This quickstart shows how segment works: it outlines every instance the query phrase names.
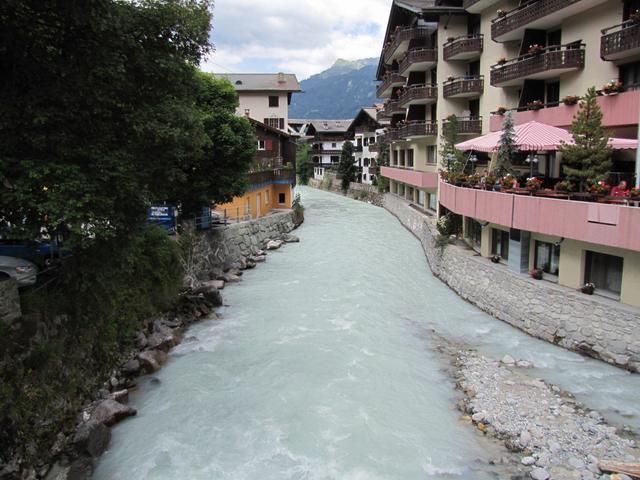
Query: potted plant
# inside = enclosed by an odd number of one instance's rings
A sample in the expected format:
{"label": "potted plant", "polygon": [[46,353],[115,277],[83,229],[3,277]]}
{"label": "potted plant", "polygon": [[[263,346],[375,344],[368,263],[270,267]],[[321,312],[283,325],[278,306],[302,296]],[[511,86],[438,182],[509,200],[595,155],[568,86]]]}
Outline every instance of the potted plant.
{"label": "potted plant", "polygon": [[543,108],[544,107],[544,103],[540,100],[535,100],[527,103],[527,107],[531,110],[539,110]]}
{"label": "potted plant", "polygon": [[589,282],[590,283],[587,283],[580,288],[580,291],[585,294],[591,295],[593,294],[595,290],[595,286],[594,284]]}
{"label": "potted plant", "polygon": [[505,64],[507,60],[506,59],[505,57],[499,57],[497,60],[497,64],[500,65],[501,65]]}
{"label": "potted plant", "polygon": [[531,277],[537,280],[541,280],[543,277],[543,270],[539,268],[534,268],[530,273]]}
{"label": "potted plant", "polygon": [[621,91],[622,87],[622,83],[620,81],[616,80],[612,80],[607,83],[608,84],[603,85],[602,90],[603,93],[607,95],[614,95]]}
{"label": "potted plant", "polygon": [[640,10],[636,10],[635,12],[630,13],[629,17],[629,21],[636,23],[640,22]]}
{"label": "potted plant", "polygon": [[637,199],[640,198],[640,187],[634,187],[629,190],[629,198],[633,199]]}
{"label": "potted plant", "polygon": [[572,95],[567,95],[562,99],[562,103],[565,105],[576,105],[580,97]]}
{"label": "potted plant", "polygon": [[440,169],[442,170],[439,171],[440,177],[443,181],[447,183],[452,183],[450,182],[451,178],[451,172],[444,170]]}
{"label": "potted plant", "polygon": [[542,180],[536,177],[531,177],[527,179],[526,184],[526,188],[531,191],[535,191],[539,190],[542,186]]}
{"label": "potted plant", "polygon": [[501,17],[505,17],[507,13],[506,11],[502,9],[498,9],[496,13],[497,13],[498,17],[503,18]]}
{"label": "potted plant", "polygon": [[495,254],[491,256],[491,261],[494,263],[500,263],[501,257],[500,255]]}
{"label": "potted plant", "polygon": [[545,48],[545,47],[539,44],[534,44],[529,46],[528,53],[531,55],[537,55],[543,52]]}
{"label": "potted plant", "polygon": [[489,174],[484,177],[484,181],[483,181],[485,188],[485,189],[489,190],[493,189],[497,181],[497,177],[491,174]]}
{"label": "potted plant", "polygon": [[478,185],[479,184],[481,179],[481,175],[479,173],[475,173],[467,177],[467,179],[468,183],[472,186]]}
{"label": "potted plant", "polygon": [[455,39],[455,37],[447,37],[447,43],[452,43]]}
{"label": "potted plant", "polygon": [[457,186],[461,186],[465,183],[467,182],[467,175],[463,173],[457,173],[459,174],[455,174],[455,185]]}
{"label": "potted plant", "polygon": [[506,188],[514,188],[515,185],[517,185],[517,179],[514,175],[510,174],[506,174],[500,181],[500,185],[501,185]]}
{"label": "potted plant", "polygon": [[607,184],[604,180],[601,180],[589,186],[588,191],[594,194],[603,196],[609,194],[610,190],[611,190],[611,186]]}
{"label": "potted plant", "polygon": [[566,193],[570,192],[574,190],[574,185],[569,181],[567,180],[563,180],[555,184],[554,189],[555,191],[560,192]]}
{"label": "potted plant", "polygon": [[503,116],[506,112],[506,108],[501,106],[499,107],[498,107],[495,113],[498,115]]}

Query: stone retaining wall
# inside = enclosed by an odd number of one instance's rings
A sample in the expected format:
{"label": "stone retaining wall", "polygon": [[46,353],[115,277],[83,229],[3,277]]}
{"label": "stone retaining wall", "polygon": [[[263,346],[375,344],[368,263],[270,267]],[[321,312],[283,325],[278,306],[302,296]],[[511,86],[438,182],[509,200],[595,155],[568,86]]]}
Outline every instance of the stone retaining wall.
{"label": "stone retaining wall", "polygon": [[284,211],[268,215],[259,219],[204,231],[197,231],[193,236],[194,240],[191,255],[191,265],[187,268],[188,274],[201,281],[214,279],[224,271],[243,258],[253,255],[264,247],[267,240],[279,238],[297,227],[294,221],[294,211]]}
{"label": "stone retaining wall", "polygon": [[640,371],[640,310],[602,297],[586,295],[552,283],[533,279],[526,275],[515,273],[480,256],[472,250],[453,245],[443,248],[435,245],[437,234],[434,217],[429,217],[409,206],[407,202],[391,194],[385,194],[384,207],[399,219],[401,223],[419,239],[434,275],[444,282],[459,295],[484,311],[531,335],[636,372]]}
{"label": "stone retaining wall", "polygon": [[[359,183],[351,182],[348,190],[347,195],[359,200],[367,201],[376,205],[377,206],[382,206],[383,202],[383,195],[378,190],[377,186]],[[330,188],[327,191],[344,195],[339,181],[335,179],[335,175],[331,177],[332,181]],[[323,189],[322,181],[310,178],[308,184],[308,186],[319,189]]]}
{"label": "stone retaining wall", "polygon": [[17,283],[13,279],[0,281],[0,322],[10,325],[16,320],[21,317],[21,309]]}

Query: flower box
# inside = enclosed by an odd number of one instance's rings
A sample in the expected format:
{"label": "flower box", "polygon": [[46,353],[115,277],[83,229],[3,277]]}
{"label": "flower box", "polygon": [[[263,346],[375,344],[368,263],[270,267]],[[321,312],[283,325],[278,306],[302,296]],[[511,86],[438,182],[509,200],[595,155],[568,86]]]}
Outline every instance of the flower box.
{"label": "flower box", "polygon": [[579,99],[579,97],[578,96],[568,95],[569,96],[565,96],[562,100],[562,104],[570,106],[571,105],[576,105]]}
{"label": "flower box", "polygon": [[527,107],[531,110],[539,110],[543,108],[544,107],[544,103],[543,102],[539,100],[534,100],[536,101],[529,102],[527,103]]}

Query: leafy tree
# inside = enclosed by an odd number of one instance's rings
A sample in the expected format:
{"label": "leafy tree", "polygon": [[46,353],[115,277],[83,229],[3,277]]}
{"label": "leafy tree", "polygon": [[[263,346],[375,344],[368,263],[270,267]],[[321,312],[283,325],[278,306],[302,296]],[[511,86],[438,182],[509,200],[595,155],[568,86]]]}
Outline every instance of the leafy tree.
{"label": "leafy tree", "polygon": [[309,160],[309,156],[310,148],[309,144],[298,144],[296,154],[296,158],[297,172],[299,179],[300,185],[307,185],[309,179],[312,175],[313,167],[312,163]]}
{"label": "leafy tree", "polygon": [[563,144],[559,150],[562,154],[562,168],[568,179],[577,183],[583,192],[585,182],[589,180],[597,180],[606,175],[610,170],[612,165],[610,160],[612,152],[608,144],[608,138],[601,127],[602,113],[597,103],[597,95],[595,87],[590,87],[580,103],[579,110],[575,116],[571,127],[571,131],[575,144]]}
{"label": "leafy tree", "polygon": [[388,143],[382,142],[380,152],[376,161],[378,167],[377,172],[376,178],[374,180],[374,185],[378,187],[378,191],[382,192],[386,192],[389,187],[389,179],[381,175],[381,171],[380,167],[385,166],[389,166],[390,151],[390,147]]}
{"label": "leafy tree", "polygon": [[354,154],[353,156],[354,148],[352,142],[347,141],[343,144],[340,161],[338,165],[338,173],[341,177],[341,187],[344,193],[348,191],[350,183],[355,180],[356,168],[354,164]]}
{"label": "leafy tree", "polygon": [[[454,115],[450,115],[443,124],[442,133],[442,137],[443,141],[440,153],[442,161],[448,164],[449,171],[459,173],[463,171],[465,163],[465,153],[455,148],[455,145],[460,141],[459,136],[460,126],[458,118]],[[447,161],[448,156],[452,155],[452,160]]]}
{"label": "leafy tree", "polygon": [[8,0],[0,3],[0,20],[3,26],[3,46],[0,50],[0,93],[0,196],[1,226],[13,236],[32,238],[44,230],[52,234],[61,233],[69,243],[81,244],[89,240],[112,237],[130,230],[143,221],[149,201],[182,198],[182,188],[189,185],[211,143],[228,142],[236,123],[220,127],[214,131],[221,136],[213,141],[206,133],[202,112],[196,104],[196,97],[202,93],[202,80],[196,73],[196,65],[209,50],[210,7],[208,0],[140,0],[136,2],[100,0],[82,3],[47,0]]}
{"label": "leafy tree", "polygon": [[513,171],[512,160],[517,150],[515,142],[515,133],[513,120],[511,111],[507,111],[502,126],[502,132],[500,140],[500,144],[497,155],[497,161],[494,169],[498,176],[502,176]]}

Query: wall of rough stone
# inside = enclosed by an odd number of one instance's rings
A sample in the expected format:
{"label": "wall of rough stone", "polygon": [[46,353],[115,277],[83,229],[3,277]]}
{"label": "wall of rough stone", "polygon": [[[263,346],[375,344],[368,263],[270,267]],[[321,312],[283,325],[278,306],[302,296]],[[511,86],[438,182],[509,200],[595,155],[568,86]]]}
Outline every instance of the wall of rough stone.
{"label": "wall of rough stone", "polygon": [[[381,207],[384,199],[383,195],[378,191],[377,186],[370,185],[352,182],[347,192],[347,195],[359,200],[367,201]],[[332,183],[328,191],[344,195],[339,182],[333,175],[332,179]],[[309,178],[308,186],[319,189],[323,189],[323,182],[312,178]]]}
{"label": "wall of rough stone", "polygon": [[14,280],[10,279],[8,280],[0,281],[0,322],[10,325],[16,320],[21,317],[21,310],[20,301],[17,284]]}
{"label": "wall of rough stone", "polygon": [[533,336],[608,362],[632,371],[640,372],[640,310],[600,296],[590,296],[547,281],[533,279],[525,274],[518,274],[509,270],[504,265],[496,264],[469,249],[454,245],[449,245],[443,248],[436,245],[435,217],[429,217],[410,207],[407,202],[391,194],[385,194],[384,207],[399,219],[401,223],[419,239],[434,275],[445,283],[463,298],[489,314]]}
{"label": "wall of rough stone", "polygon": [[193,235],[193,244],[191,254],[191,263],[188,274],[201,281],[214,279],[226,269],[243,258],[253,255],[264,247],[268,240],[280,239],[283,235],[292,231],[297,226],[294,222],[294,213],[290,211],[271,214],[256,220],[229,225],[225,227],[202,231],[196,231]]}

